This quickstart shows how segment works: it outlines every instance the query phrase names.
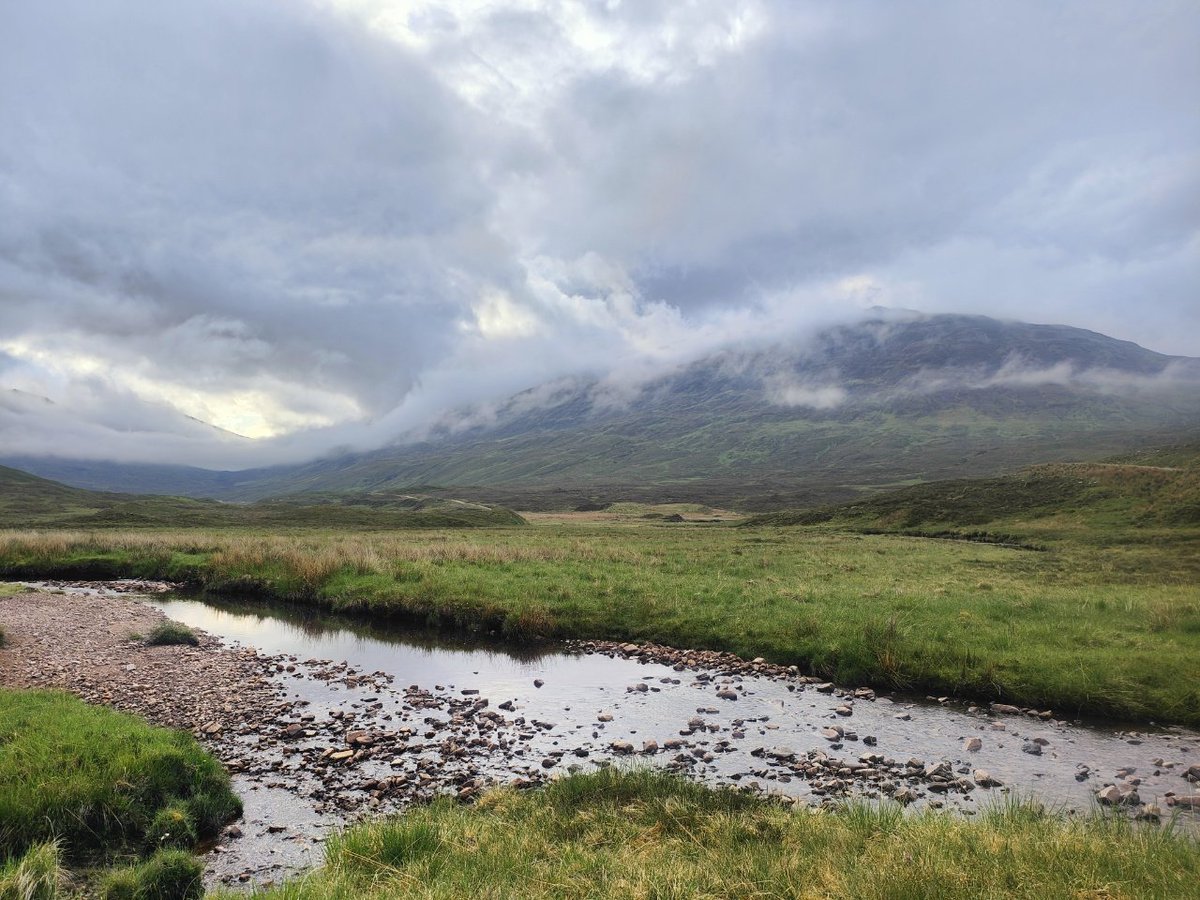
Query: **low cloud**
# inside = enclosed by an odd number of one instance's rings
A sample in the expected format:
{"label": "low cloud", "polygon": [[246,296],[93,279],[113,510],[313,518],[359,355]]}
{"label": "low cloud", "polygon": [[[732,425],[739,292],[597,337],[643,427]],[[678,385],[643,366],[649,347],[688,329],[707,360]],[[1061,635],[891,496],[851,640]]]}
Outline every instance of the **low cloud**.
{"label": "low cloud", "polygon": [[848,397],[847,391],[841,386],[834,384],[813,384],[795,381],[783,376],[774,376],[766,380],[765,385],[768,402],[778,406],[807,408],[821,411],[834,409],[842,405]]}

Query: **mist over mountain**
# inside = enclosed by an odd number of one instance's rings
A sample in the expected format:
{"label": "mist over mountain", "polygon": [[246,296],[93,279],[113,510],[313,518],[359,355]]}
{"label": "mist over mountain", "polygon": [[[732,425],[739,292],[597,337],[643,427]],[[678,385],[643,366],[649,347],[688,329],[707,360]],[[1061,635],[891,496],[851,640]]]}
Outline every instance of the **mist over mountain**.
{"label": "mist over mountain", "polygon": [[802,342],[733,347],[666,370],[614,371],[603,377],[557,379],[495,403],[448,410],[431,425],[375,451],[326,457],[301,465],[223,472],[176,466],[142,466],[28,457],[8,458],[5,463],[80,487],[248,500],[299,492],[396,491],[422,485],[478,489],[495,499],[545,503],[548,488],[589,495],[699,498],[716,494],[759,508],[777,499],[835,499],[869,486],[1004,471],[1027,463],[1115,452],[1200,428],[1200,360],[1155,353],[1131,343],[1074,327],[1006,322],[979,316],[881,313],[857,324],[832,327]]}

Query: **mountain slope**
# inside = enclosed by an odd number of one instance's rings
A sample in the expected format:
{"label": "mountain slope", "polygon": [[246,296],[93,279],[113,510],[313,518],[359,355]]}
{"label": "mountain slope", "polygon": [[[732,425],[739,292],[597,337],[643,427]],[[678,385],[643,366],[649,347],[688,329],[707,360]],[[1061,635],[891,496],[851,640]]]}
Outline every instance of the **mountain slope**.
{"label": "mountain slope", "polygon": [[[614,500],[640,490],[640,500],[710,500],[755,508],[846,499],[863,487],[998,473],[1040,461],[1090,458],[1168,441],[1200,429],[1200,360],[1161,355],[1132,344],[1077,328],[1006,322],[975,316],[882,313],[866,322],[833,328],[802,344],[730,349],[649,378],[566,379],[525,392],[496,406],[450,411],[418,441],[292,467],[231,473],[182,473],[145,469],[146,484],[162,486],[178,475],[178,491],[243,500],[307,492],[394,491],[437,484],[461,496],[479,497],[502,487],[531,507],[549,502],[547,487]],[[91,486],[139,483],[136,470],[73,464],[91,472]],[[82,484],[61,461],[21,460],[30,470]]]}
{"label": "mountain slope", "polygon": [[1200,525],[1200,442],[1126,455],[1092,463],[1059,463],[1036,465],[1010,475],[993,478],[961,479],[916,485],[880,493],[845,504],[809,510],[773,512],[751,517],[740,524],[749,527],[828,524],[860,530],[911,533],[1002,537],[1014,531],[1026,536],[1086,532],[1099,539],[1112,530],[1128,533],[1129,529],[1150,529],[1156,541],[1164,539],[1156,529],[1183,527],[1194,532]]}

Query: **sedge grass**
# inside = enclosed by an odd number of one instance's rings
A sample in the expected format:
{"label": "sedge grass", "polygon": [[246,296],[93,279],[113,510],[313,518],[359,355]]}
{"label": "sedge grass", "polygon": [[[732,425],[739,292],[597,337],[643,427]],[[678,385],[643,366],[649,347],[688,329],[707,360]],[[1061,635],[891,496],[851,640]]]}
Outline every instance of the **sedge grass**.
{"label": "sedge grass", "polygon": [[347,613],[493,631],[514,638],[562,637],[649,640],[682,647],[724,650],[794,665],[836,680],[1052,708],[1061,716],[1084,714],[1200,725],[1200,537],[1193,529],[1145,529],[1084,540],[1048,536],[1046,552],[882,534],[867,535],[814,528],[621,526],[554,523],[518,529],[389,532],[208,530],[0,532],[0,573],[10,577],[152,577],[184,581],[214,593],[301,602]]}
{"label": "sedge grass", "polygon": [[323,868],[264,892],[265,900],[380,900],[384,898],[758,898],[1037,898],[1059,897],[1168,898],[1193,896],[1200,873],[1200,849],[1193,838],[1105,819],[1063,820],[1031,805],[1011,805],[969,820],[949,813],[905,813],[897,807],[859,805],[834,813],[796,809],[650,772],[605,771],[571,776],[536,792],[493,791],[472,808],[445,799],[395,818],[356,826],[328,840]]}

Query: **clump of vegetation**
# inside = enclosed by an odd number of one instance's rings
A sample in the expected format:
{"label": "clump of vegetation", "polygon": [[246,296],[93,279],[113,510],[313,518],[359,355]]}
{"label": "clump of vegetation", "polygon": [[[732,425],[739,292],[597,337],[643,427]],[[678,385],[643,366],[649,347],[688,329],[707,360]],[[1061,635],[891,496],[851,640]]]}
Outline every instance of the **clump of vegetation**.
{"label": "clump of vegetation", "polygon": [[174,803],[159,810],[147,828],[145,842],[150,848],[180,848],[187,849],[195,846],[198,840],[195,817],[192,811],[184,803]]}
{"label": "clump of vegetation", "polygon": [[536,792],[494,791],[470,807],[443,800],[393,819],[357,826],[328,840],[324,868],[266,892],[263,897],[296,900],[336,898],[435,897],[611,898],[650,897],[996,898],[1066,896],[1190,896],[1200,875],[1200,848],[1192,838],[1100,818],[1067,822],[1031,804],[1014,803],[986,810],[975,819],[934,812],[907,814],[897,806],[854,806],[832,813],[797,809],[647,771],[603,771],[569,777]]}
{"label": "clump of vegetation", "polygon": [[54,841],[48,841],[31,847],[22,857],[12,859],[6,863],[0,860],[0,900],[55,900],[61,895],[66,879],[66,873],[61,863],[59,847]]}
{"label": "clump of vegetation", "polygon": [[66,694],[46,691],[26,692],[0,689],[0,805],[0,860],[16,860],[40,845],[57,841],[64,863],[75,865],[103,864],[121,855],[139,855],[156,843],[164,812],[185,819],[184,833],[202,838],[216,835],[224,823],[241,811],[240,800],[231,792],[229,778],[218,762],[186,734],[153,727],[133,717],[86,704]]}
{"label": "clump of vegetation", "polygon": [[178,622],[169,621],[155,627],[143,640],[148,646],[177,645],[185,645],[198,646],[199,638],[192,629]]}
{"label": "clump of vegetation", "polygon": [[98,895],[102,900],[196,900],[204,895],[202,878],[203,868],[200,862],[190,854],[181,850],[161,850],[145,861],[136,865],[112,870],[102,877],[99,884]]}

